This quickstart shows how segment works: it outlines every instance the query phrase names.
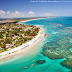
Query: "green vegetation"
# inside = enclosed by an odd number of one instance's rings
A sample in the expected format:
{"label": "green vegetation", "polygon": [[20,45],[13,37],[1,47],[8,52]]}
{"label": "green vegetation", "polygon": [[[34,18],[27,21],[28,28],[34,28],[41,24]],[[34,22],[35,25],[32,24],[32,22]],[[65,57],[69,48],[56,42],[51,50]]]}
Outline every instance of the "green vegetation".
{"label": "green vegetation", "polygon": [[48,35],[45,33],[44,37],[46,37]]}
{"label": "green vegetation", "polygon": [[35,36],[38,34],[39,30],[39,28],[35,26],[31,25],[18,24],[16,23],[10,22],[9,24],[9,22],[5,24],[0,24],[0,53],[7,50],[9,48],[14,48],[18,46],[23,44],[24,43],[25,43],[30,40]]}

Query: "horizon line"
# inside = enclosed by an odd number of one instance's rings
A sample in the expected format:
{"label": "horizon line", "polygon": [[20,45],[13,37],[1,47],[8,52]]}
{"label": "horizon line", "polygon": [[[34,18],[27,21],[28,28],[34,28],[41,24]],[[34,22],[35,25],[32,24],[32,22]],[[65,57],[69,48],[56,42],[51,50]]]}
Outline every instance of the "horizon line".
{"label": "horizon line", "polygon": [[51,3],[55,2],[53,3],[58,2],[72,2],[72,1],[55,1],[57,0],[53,1],[49,1],[45,0],[47,1],[41,0],[43,1],[37,0],[38,1],[32,0],[29,2],[53,2]]}

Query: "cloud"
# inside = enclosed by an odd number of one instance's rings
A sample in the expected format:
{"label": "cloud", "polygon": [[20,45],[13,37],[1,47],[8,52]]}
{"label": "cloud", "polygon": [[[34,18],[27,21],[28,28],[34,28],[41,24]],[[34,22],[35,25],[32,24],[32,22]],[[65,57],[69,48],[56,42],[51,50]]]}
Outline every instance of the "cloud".
{"label": "cloud", "polygon": [[44,16],[54,16],[54,14],[50,13],[45,13]]}
{"label": "cloud", "polygon": [[24,15],[24,13],[17,11],[16,10],[14,14],[17,15]]}
{"label": "cloud", "polygon": [[10,11],[7,11],[8,16],[10,13]]}
{"label": "cloud", "polygon": [[26,13],[18,11],[14,11],[14,12],[9,11],[5,12],[4,10],[0,10],[0,18],[12,18],[25,17],[31,17],[35,15],[35,12],[31,11],[30,11]]}
{"label": "cloud", "polygon": [[17,11],[12,12],[8,11],[6,12],[2,10],[0,10],[0,18],[11,18],[20,17],[24,17],[24,13]]}
{"label": "cloud", "polygon": [[5,11],[1,10],[0,11],[0,16],[5,15]]}
{"label": "cloud", "polygon": [[6,16],[7,17],[13,18],[18,17],[23,17],[24,15],[24,13],[17,11],[13,12],[7,11]]}
{"label": "cloud", "polygon": [[35,12],[31,11],[29,11],[28,14],[31,15],[35,15]]}
{"label": "cloud", "polygon": [[55,16],[51,13],[40,13],[36,14],[35,12],[31,11],[25,13],[23,12],[18,11],[10,12],[12,11],[7,11],[7,12],[3,10],[0,10],[0,18],[17,18],[30,17],[35,17],[42,16],[40,17],[45,16],[45,17],[50,16]]}

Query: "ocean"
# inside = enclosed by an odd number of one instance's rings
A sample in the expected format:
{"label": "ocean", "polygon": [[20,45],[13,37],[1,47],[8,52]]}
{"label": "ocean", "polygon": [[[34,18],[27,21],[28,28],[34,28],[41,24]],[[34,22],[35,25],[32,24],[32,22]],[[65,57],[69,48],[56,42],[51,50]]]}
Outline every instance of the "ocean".
{"label": "ocean", "polygon": [[[44,32],[48,34],[48,36],[44,39],[46,40],[44,40],[40,43],[34,47],[34,49],[29,52],[32,52],[28,55],[23,55],[20,57],[11,58],[11,59],[1,62],[0,63],[0,72],[68,72],[71,70],[67,68],[66,67],[61,65],[61,61],[62,63],[65,59],[66,61],[66,58],[57,59],[53,59],[53,60],[42,54],[44,45],[48,42],[51,42],[52,45],[52,42],[55,46],[56,44],[59,40],[60,40],[64,39],[64,41],[68,41],[66,39],[69,38],[70,40],[71,45],[72,43],[72,30],[71,32],[72,28],[72,17],[56,17],[54,18],[49,18],[36,20],[30,21],[23,23],[22,21],[22,24],[31,25],[38,25],[44,29]],[[37,64],[36,61],[38,61],[39,60],[43,60],[47,61],[43,64]],[[35,65],[32,67],[30,67],[32,63],[33,64]],[[63,46],[63,43],[59,44],[62,46]],[[27,67],[27,69],[24,69],[24,67]],[[35,60],[35,62],[33,62],[31,61]],[[54,40],[54,44],[53,42]],[[40,55],[37,55],[38,54]]]}

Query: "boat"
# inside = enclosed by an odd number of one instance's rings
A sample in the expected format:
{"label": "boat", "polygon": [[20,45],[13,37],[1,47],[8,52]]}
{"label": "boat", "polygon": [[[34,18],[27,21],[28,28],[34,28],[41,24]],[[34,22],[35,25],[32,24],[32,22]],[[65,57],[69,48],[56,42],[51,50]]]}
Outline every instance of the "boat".
{"label": "boat", "polygon": [[27,67],[24,67],[24,69],[27,69]]}

